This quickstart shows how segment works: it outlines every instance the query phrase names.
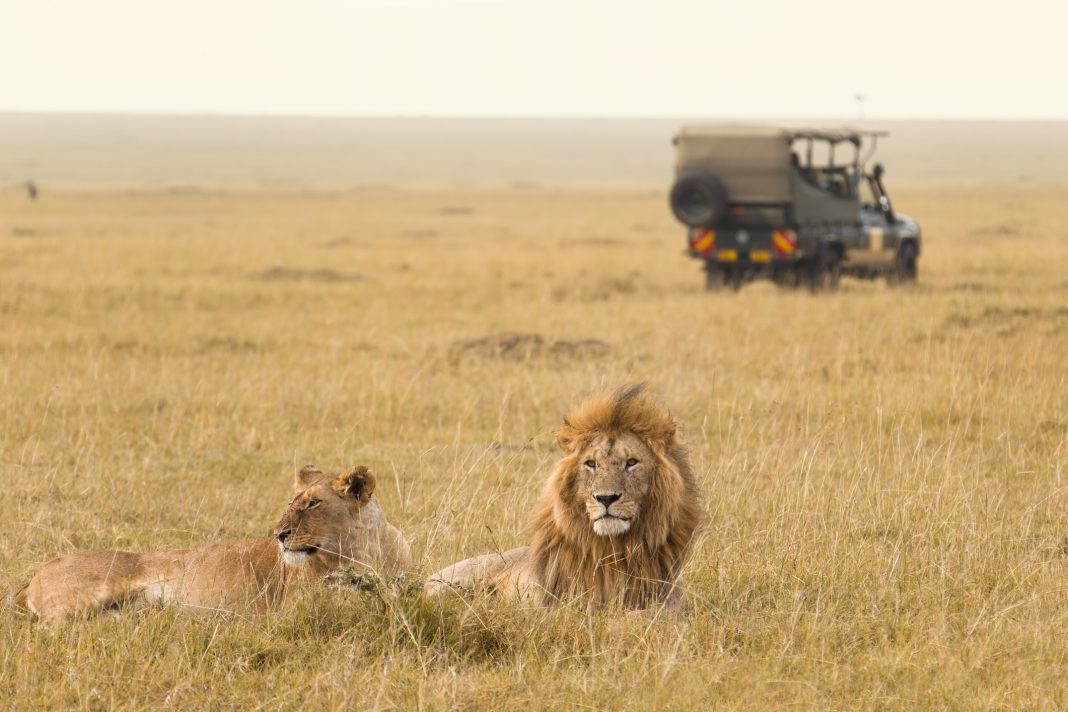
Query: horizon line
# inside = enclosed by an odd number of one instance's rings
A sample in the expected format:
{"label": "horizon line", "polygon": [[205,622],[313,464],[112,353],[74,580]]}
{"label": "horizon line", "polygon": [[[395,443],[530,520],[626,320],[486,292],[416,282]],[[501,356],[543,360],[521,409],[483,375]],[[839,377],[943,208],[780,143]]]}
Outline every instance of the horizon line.
{"label": "horizon line", "polygon": [[762,122],[785,123],[810,122],[876,123],[880,122],[977,123],[1067,123],[1068,117],[972,117],[962,116],[944,117],[922,116],[885,117],[773,116],[747,116],[671,114],[486,114],[438,113],[283,113],[129,110],[82,110],[16,109],[0,108],[0,116],[153,118],[228,119],[310,119],[397,120],[402,121],[423,120],[554,121],[703,121],[716,123],[741,122]]}

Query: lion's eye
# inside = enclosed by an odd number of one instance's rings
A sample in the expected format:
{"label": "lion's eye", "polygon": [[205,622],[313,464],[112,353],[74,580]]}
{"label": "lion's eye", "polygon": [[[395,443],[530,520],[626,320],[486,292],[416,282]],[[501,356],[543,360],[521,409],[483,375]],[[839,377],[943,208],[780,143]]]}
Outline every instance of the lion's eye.
{"label": "lion's eye", "polygon": [[589,460],[585,461],[584,465],[588,468],[593,469],[595,469],[596,465],[595,461],[591,459],[592,460]]}
{"label": "lion's eye", "polygon": [[306,507],[308,509],[314,508],[314,507],[318,506],[321,502],[320,500],[312,499],[313,500],[308,500]]}
{"label": "lion's eye", "polygon": [[628,469],[633,467],[637,465],[639,461],[637,459],[633,458],[629,458],[626,462],[626,466]]}

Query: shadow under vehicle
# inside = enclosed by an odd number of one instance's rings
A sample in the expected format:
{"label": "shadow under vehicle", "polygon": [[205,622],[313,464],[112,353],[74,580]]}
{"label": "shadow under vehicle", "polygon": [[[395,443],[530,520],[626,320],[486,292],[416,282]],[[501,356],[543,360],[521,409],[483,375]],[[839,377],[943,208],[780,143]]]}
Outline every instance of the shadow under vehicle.
{"label": "shadow under vehicle", "polygon": [[[921,247],[921,230],[915,220],[895,211],[883,183],[884,167],[876,162],[870,171],[865,168],[884,132],[853,130],[796,130],[758,126],[684,126],[673,140],[677,150],[676,179],[669,198],[673,213],[688,229],[689,255],[704,261],[707,287],[712,290],[728,285],[737,288],[747,280],[764,276],[786,286],[806,285],[813,291],[836,289],[842,273],[863,278],[885,277],[891,282],[915,282]],[[844,143],[847,155],[842,161],[836,154]]]}

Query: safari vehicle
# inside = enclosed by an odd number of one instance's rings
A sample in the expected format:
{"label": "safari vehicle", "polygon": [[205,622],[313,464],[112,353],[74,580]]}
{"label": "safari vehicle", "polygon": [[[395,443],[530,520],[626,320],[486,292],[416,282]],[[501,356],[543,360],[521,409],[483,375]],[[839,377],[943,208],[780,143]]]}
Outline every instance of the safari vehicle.
{"label": "safari vehicle", "polygon": [[[836,289],[842,273],[864,278],[886,277],[891,282],[915,282],[921,246],[920,228],[914,220],[895,211],[883,183],[884,168],[878,163],[869,171],[865,168],[884,132],[851,130],[793,130],[769,127],[684,126],[674,139],[677,150],[676,179],[669,198],[674,216],[688,228],[688,253],[705,262],[706,286],[712,290],[728,285],[738,288],[745,281],[764,276],[784,285],[807,285],[811,290]],[[835,153],[845,143],[844,161]]]}

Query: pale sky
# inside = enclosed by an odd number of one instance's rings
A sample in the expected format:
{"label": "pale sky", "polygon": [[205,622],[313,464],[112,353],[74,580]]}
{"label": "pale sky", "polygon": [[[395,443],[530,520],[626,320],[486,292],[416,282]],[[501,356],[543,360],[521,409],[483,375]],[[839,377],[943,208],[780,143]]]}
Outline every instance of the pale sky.
{"label": "pale sky", "polygon": [[855,93],[864,92],[867,118],[1068,119],[1068,0],[965,2],[954,0],[813,1],[773,0],[0,0],[0,111],[46,111],[320,115],[606,116],[745,118],[856,118]]}

